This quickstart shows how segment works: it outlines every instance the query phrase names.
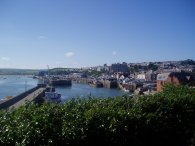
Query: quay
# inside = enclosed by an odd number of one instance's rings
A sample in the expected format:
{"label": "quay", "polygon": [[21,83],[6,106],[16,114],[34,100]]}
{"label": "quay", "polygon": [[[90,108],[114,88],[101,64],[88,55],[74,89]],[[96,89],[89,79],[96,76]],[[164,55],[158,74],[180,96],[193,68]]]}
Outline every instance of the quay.
{"label": "quay", "polygon": [[[98,81],[98,82],[102,84],[101,87],[110,88],[117,88],[118,86],[118,85],[117,81],[113,80],[106,80],[108,79],[104,80],[103,79]],[[88,78],[73,78],[72,81],[76,83],[87,84],[93,83],[94,81],[94,79]]]}
{"label": "quay", "polygon": [[9,110],[13,108],[17,108],[22,105],[26,103],[26,102],[30,102],[38,100],[38,98],[43,97],[46,90],[46,88],[45,87],[37,86],[27,91],[20,94],[19,95],[12,98],[4,101],[0,103],[0,110],[2,109],[6,109],[4,110],[8,109]]}

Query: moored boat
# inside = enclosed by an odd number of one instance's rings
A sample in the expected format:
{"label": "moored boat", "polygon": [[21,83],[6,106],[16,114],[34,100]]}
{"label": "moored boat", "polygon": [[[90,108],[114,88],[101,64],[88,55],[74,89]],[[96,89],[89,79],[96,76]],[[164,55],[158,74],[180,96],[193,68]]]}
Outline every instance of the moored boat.
{"label": "moored boat", "polygon": [[72,85],[72,81],[68,79],[59,79],[55,80],[50,80],[49,84],[50,82],[50,85],[55,86],[71,86]]}
{"label": "moored boat", "polygon": [[54,92],[45,92],[45,98],[46,102],[52,103],[52,102],[56,103],[60,103],[61,101],[61,94]]}
{"label": "moored boat", "polygon": [[103,87],[103,84],[99,81],[93,81],[89,83],[90,86],[99,88]]}

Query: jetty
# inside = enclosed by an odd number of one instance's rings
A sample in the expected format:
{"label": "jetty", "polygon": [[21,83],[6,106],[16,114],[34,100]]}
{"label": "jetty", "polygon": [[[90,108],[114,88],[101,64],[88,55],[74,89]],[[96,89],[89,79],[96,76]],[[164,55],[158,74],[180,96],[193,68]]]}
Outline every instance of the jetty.
{"label": "jetty", "polygon": [[35,101],[44,96],[46,89],[46,87],[41,86],[37,86],[33,88],[20,94],[19,95],[9,99],[1,101],[0,104],[0,110],[4,109],[5,110],[9,110],[14,108],[18,108],[19,107],[27,102],[30,102]]}

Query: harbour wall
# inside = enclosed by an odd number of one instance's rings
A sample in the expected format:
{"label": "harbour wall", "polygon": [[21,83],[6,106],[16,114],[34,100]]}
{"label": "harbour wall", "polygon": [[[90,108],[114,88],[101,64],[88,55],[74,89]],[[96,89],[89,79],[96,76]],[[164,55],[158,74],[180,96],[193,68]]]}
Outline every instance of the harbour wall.
{"label": "harbour wall", "polygon": [[[117,88],[118,87],[118,83],[115,81],[104,80],[100,80],[100,81],[103,85],[103,87],[108,88]],[[84,84],[88,84],[94,81],[92,80],[94,79],[84,78],[75,78],[71,80],[74,81],[72,82]]]}
{"label": "harbour wall", "polygon": [[84,84],[88,84],[93,81],[93,79],[83,78],[75,78],[71,80],[74,81],[72,82]]}
{"label": "harbour wall", "polygon": [[40,88],[41,87],[37,86],[20,94],[12,98],[1,103],[0,104],[0,110],[3,109],[7,109],[8,108],[19,101],[26,97],[26,96]]}

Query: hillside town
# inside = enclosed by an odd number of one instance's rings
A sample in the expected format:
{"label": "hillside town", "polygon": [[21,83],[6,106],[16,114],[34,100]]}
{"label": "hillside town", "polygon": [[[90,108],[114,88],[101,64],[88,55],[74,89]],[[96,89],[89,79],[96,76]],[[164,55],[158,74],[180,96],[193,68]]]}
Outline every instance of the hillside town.
{"label": "hillside town", "polygon": [[162,91],[164,85],[169,83],[178,85],[182,84],[183,85],[188,85],[194,87],[195,85],[195,61],[189,59],[182,61],[174,61],[154,62],[132,63],[125,63],[127,62],[111,64],[109,67],[106,63],[102,66],[90,67],[75,69],[76,68],[68,69],[61,68],[53,69],[49,69],[46,71],[42,71],[35,77],[48,78],[53,81],[54,80],[58,80],[69,79],[73,81],[73,82],[82,83],[88,84],[95,87],[119,88],[125,92],[129,93],[140,94],[153,94]]}

